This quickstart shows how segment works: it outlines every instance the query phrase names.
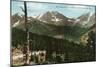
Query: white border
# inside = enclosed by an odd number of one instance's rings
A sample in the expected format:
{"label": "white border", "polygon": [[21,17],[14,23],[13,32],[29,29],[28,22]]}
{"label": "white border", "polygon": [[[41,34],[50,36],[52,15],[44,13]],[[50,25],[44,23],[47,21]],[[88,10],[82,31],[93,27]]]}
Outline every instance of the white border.
{"label": "white border", "polygon": [[10,1],[8,0],[0,0],[0,67],[11,67],[9,66],[10,64]]}
{"label": "white border", "polygon": [[[10,0],[0,0],[0,67],[10,67]],[[97,37],[96,40],[97,38],[96,44],[97,42],[96,46],[97,44],[97,58],[96,60],[98,61],[94,62],[89,62],[75,63],[61,64],[46,65],[38,65],[33,67],[38,67],[36,66],[41,67],[67,67],[65,66],[70,67],[99,67],[100,61],[100,44],[99,40],[100,42],[100,36],[99,38],[100,34],[100,29],[99,31],[100,27],[100,19],[99,21],[100,17],[100,6],[99,2],[100,4],[99,0],[95,1],[96,0],[32,0],[35,1],[46,2],[44,1],[48,2],[63,3],[78,4],[83,4],[92,5],[96,5],[97,8],[96,13],[97,16],[96,17],[97,32],[95,33],[97,33]],[[32,67],[34,66],[29,66]],[[29,67],[28,65],[27,67]]]}

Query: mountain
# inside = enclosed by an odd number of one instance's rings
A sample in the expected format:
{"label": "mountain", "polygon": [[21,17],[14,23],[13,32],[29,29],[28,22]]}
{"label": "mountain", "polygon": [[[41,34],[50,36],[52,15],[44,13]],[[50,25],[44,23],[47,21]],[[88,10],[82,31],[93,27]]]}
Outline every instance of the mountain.
{"label": "mountain", "polygon": [[71,25],[75,22],[72,22],[74,19],[69,18],[60,13],[56,11],[50,11],[52,12],[49,11],[43,14],[39,14],[41,15],[37,16],[37,19],[45,23],[57,25],[60,26]]}
{"label": "mountain", "polygon": [[[77,18],[78,19],[68,18],[66,17],[60,13],[55,11],[49,12],[49,11],[45,13],[36,17],[37,18],[29,17],[28,18],[28,26],[29,32],[40,35],[43,35],[53,37],[59,39],[64,39],[72,41],[79,41],[80,37],[81,36],[89,30],[90,30],[91,27],[83,27],[86,26],[82,24],[84,24],[84,20],[85,22],[89,16],[89,14],[85,14]],[[24,20],[25,19],[20,19],[16,21],[12,26],[12,28],[15,28],[20,29],[25,31],[25,27],[24,23],[25,24]],[[92,15],[90,18],[89,22],[92,23],[90,22],[91,20],[93,24],[94,22],[96,20],[92,21],[95,15]],[[24,18],[24,16],[22,17]]]}
{"label": "mountain", "polygon": [[22,16],[18,15],[18,13],[17,13],[11,16],[11,25],[12,25],[17,22],[17,21],[21,19],[21,17]]}
{"label": "mountain", "polygon": [[89,13],[84,14],[77,18],[78,19],[80,20],[77,22],[77,25],[79,25],[83,27],[89,27],[93,26],[96,22],[96,15],[95,17],[96,14],[91,12]]}

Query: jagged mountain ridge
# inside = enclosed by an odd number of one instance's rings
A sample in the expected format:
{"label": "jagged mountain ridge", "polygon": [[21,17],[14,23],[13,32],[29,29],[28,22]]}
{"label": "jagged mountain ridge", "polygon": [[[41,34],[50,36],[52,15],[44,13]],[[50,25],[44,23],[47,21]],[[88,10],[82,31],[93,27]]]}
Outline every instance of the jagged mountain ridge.
{"label": "jagged mountain ridge", "polygon": [[[54,25],[61,26],[72,25],[70,26],[75,25],[79,25],[81,27],[90,27],[97,22],[94,21],[96,21],[95,17],[95,13],[87,13],[82,15],[75,19],[73,18],[69,18],[60,13],[56,11],[50,11],[52,12],[48,11],[46,12],[41,14],[34,18],[35,19],[48,24],[53,24]],[[12,21],[13,25],[16,21],[17,24],[17,22],[19,23],[20,21],[22,24],[22,21],[21,21],[22,19],[24,23],[24,17],[20,16],[22,17],[19,16],[16,14],[13,16],[12,17]],[[29,23],[30,21],[31,19],[32,21],[32,17],[28,17]],[[15,19],[15,22],[14,19],[15,18],[16,18],[17,18],[17,20]],[[17,17],[14,16],[16,16],[17,15]],[[18,19],[20,20],[18,21]]]}
{"label": "jagged mountain ridge", "polygon": [[[63,26],[67,25],[71,25],[75,22],[71,22],[73,21],[75,19],[69,18],[60,13],[56,11],[50,11],[52,12],[48,11],[47,12],[41,15],[41,13],[38,17],[37,15],[37,19],[43,22],[50,24],[58,25]],[[70,20],[70,21],[69,22],[69,20]],[[71,21],[71,20],[72,20],[72,21]]]}
{"label": "jagged mountain ridge", "polygon": [[[85,28],[82,26],[81,25],[81,24],[78,26],[78,23],[83,23],[84,22],[76,21],[76,20],[72,18],[68,18],[61,14],[57,12],[52,12],[50,13],[51,12],[47,12],[41,16],[40,15],[35,18],[29,17],[28,18],[28,25],[29,31],[36,34],[45,35],[57,38],[64,39],[76,40],[82,35],[89,30],[89,28]],[[16,28],[20,29],[25,30],[24,21],[25,20],[20,20],[17,22],[15,23],[18,23],[15,27],[14,24],[12,25],[15,29]],[[57,17],[59,20],[60,18],[64,20],[66,20],[66,22],[62,22],[61,20],[61,22],[57,21]],[[55,19],[54,16],[52,18],[52,14],[54,13],[54,15],[57,15]],[[53,22],[50,20],[54,19],[54,21]],[[83,17],[87,16],[85,15],[81,16]],[[78,19],[81,18],[80,16]],[[91,21],[93,19],[92,17]],[[62,16],[57,16],[60,15]],[[71,24],[69,23],[72,22]],[[85,19],[84,20],[85,22]],[[57,23],[59,24],[56,24]]]}

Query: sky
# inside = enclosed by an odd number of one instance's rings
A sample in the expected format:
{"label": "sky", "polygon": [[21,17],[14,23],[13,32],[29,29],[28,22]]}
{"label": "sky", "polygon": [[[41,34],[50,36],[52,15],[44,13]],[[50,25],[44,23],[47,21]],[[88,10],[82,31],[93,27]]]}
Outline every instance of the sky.
{"label": "sky", "polygon": [[[57,4],[53,3],[45,3],[31,2],[27,2],[27,8],[28,16],[30,16],[34,17],[44,13],[48,11],[58,11],[58,12],[63,14],[65,16],[71,18],[76,18],[84,14],[89,13],[94,13],[95,11],[95,6],[93,6],[87,5],[89,6],[83,5],[78,5],[64,4],[59,4],[55,3]],[[16,13],[17,13],[21,14],[19,15],[24,14],[22,11],[22,9],[20,7],[24,8],[23,2],[21,1],[12,1],[11,8],[12,15]]]}

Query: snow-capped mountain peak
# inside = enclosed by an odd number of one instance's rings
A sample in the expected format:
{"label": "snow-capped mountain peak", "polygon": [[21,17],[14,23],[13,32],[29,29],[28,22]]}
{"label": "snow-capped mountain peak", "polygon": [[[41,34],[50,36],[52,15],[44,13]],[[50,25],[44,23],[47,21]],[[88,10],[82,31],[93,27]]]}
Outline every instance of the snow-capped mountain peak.
{"label": "snow-capped mountain peak", "polygon": [[90,13],[89,14],[89,15],[86,21],[84,21],[83,25],[87,24],[90,20],[90,19],[93,14],[93,12],[92,12]]}
{"label": "snow-capped mountain peak", "polygon": [[45,23],[57,25],[66,25],[68,21],[68,18],[62,14],[56,11],[48,11],[44,13],[39,15],[38,17],[37,15],[37,19]]}
{"label": "snow-capped mountain peak", "polygon": [[93,12],[91,12],[88,17],[87,20],[88,23],[90,19],[93,14]]}
{"label": "snow-capped mountain peak", "polygon": [[92,26],[95,22],[95,13],[91,12],[86,14],[85,14],[81,16],[78,18],[76,18],[81,20],[77,21],[77,23],[83,26],[87,27]]}

